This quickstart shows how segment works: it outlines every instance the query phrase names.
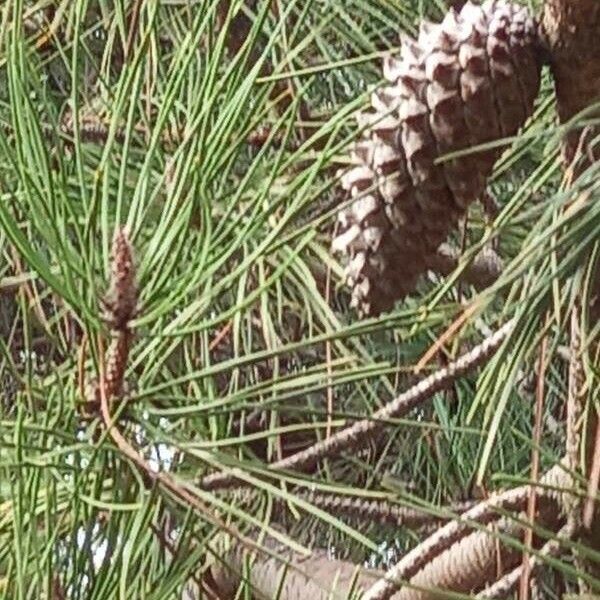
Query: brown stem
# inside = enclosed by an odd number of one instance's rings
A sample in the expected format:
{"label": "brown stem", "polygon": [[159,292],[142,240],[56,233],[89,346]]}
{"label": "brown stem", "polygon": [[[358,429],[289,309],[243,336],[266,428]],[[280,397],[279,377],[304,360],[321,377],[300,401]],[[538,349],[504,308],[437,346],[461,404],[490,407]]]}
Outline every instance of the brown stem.
{"label": "brown stem", "polygon": [[[436,393],[445,389],[458,379],[485,362],[499,347],[513,327],[513,321],[509,321],[480,344],[443,368],[423,379],[373,414],[370,418],[363,419],[304,450],[269,465],[269,470],[293,470],[300,471],[309,469],[325,458],[330,458],[350,449],[355,451],[368,443],[370,439],[385,428],[389,419],[402,417],[414,408],[430,398]],[[239,469],[233,469],[228,473],[218,473],[205,477],[200,484],[204,489],[211,490],[227,488],[236,485],[236,473],[244,473]]]}
{"label": "brown stem", "polygon": [[331,493],[311,493],[307,495],[302,494],[312,505],[328,511],[338,516],[344,515],[361,523],[367,522],[396,527],[402,526],[415,528],[430,525],[434,523],[454,518],[458,514],[460,514],[473,507],[473,502],[466,502],[438,509],[433,512],[429,510],[401,506],[391,501],[349,497]]}
{"label": "brown stem", "polygon": [[237,529],[229,525],[211,511],[209,507],[191,492],[181,485],[169,474],[165,472],[156,472],[123,436],[110,414],[104,375],[101,371],[100,386],[100,403],[102,419],[109,435],[123,455],[129,459],[150,480],[160,484],[171,492],[175,498],[181,502],[186,509],[191,507],[209,522],[239,541],[245,547],[253,550],[262,551],[261,547],[251,540],[242,535]]}
{"label": "brown stem", "polygon": [[[467,501],[433,509],[402,506],[390,498],[367,498],[351,496],[344,494],[332,492],[308,492],[304,490],[294,489],[294,496],[338,517],[343,517],[361,524],[367,523],[376,523],[383,526],[418,528],[428,527],[455,518],[457,514],[461,514],[474,506],[474,501]],[[288,504],[288,500],[283,498],[273,498],[274,503],[273,514],[276,519],[284,513]],[[238,496],[241,506],[250,502],[257,496],[254,489],[246,489]]]}
{"label": "brown stem", "polygon": [[[561,541],[571,539],[574,533],[572,524],[567,523],[559,532],[556,539],[549,540],[540,550],[537,555],[529,557],[527,561],[527,569],[530,574],[534,574],[538,569],[544,565],[546,557],[553,557],[559,555],[562,548]],[[477,595],[477,599],[507,598],[514,589],[525,570],[525,565],[520,566],[508,573],[483,592]]]}
{"label": "brown stem", "polygon": [[[401,595],[393,595],[406,581],[420,589],[433,588],[467,592],[494,580],[496,562],[497,546],[493,527],[471,533],[471,524],[488,525],[497,519],[499,509],[506,511],[521,511],[525,508],[531,486],[522,486],[493,497],[463,514],[460,518],[447,524],[406,555],[387,572],[385,576],[369,589],[363,600],[387,600],[393,596],[395,600],[420,600],[430,597],[408,587]],[[555,490],[569,486],[570,478],[558,464],[541,481],[546,488],[538,492],[538,499],[544,498],[555,506],[562,503]],[[502,552],[503,566],[515,566],[518,555],[506,547]],[[502,518],[498,525],[504,533],[514,534],[514,522]],[[554,519],[559,515],[555,507],[553,514]]]}

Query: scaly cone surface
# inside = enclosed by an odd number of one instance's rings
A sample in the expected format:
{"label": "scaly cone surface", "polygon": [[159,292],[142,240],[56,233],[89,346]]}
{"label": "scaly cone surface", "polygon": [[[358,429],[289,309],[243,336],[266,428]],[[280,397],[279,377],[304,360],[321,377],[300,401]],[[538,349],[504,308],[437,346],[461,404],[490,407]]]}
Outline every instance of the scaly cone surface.
{"label": "scaly cone surface", "polygon": [[389,84],[372,94],[370,111],[358,115],[359,126],[364,129],[363,137],[350,151],[354,166],[342,176],[342,184],[352,199],[338,214],[338,233],[333,242],[333,250],[347,255],[346,277],[352,289],[353,304],[361,314],[369,315],[388,310],[415,287],[418,279],[431,265],[437,250],[468,206],[481,195],[502,147],[476,151],[451,159],[437,160],[445,155],[514,135],[530,115],[539,87],[541,66],[537,56],[539,42],[536,24],[524,7],[501,0],[487,1],[481,7],[467,2],[459,13],[451,9],[441,24],[423,24],[418,39],[404,41],[400,58],[387,58],[384,63],[384,76]]}

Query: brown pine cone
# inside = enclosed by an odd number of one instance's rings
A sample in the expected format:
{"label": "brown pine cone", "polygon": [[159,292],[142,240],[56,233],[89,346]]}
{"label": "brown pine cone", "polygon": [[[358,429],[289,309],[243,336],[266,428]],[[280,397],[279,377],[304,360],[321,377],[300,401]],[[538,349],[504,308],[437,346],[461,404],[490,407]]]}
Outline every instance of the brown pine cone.
{"label": "brown pine cone", "polygon": [[358,115],[359,126],[366,131],[351,152],[353,167],[342,176],[342,184],[353,200],[339,212],[338,234],[333,242],[333,250],[347,255],[346,279],[352,288],[353,303],[362,315],[377,314],[391,308],[395,302],[414,290],[419,276],[429,268],[440,244],[444,241],[467,207],[483,193],[487,180],[502,148],[479,150],[454,158],[437,160],[445,155],[514,135],[530,115],[539,87],[541,65],[537,59],[538,37],[536,25],[525,8],[502,0],[489,0],[479,7],[468,1],[459,13],[451,9],[441,24],[422,24],[418,39],[404,41],[400,58],[389,57],[384,63],[384,75],[388,85],[372,94],[370,111]]}

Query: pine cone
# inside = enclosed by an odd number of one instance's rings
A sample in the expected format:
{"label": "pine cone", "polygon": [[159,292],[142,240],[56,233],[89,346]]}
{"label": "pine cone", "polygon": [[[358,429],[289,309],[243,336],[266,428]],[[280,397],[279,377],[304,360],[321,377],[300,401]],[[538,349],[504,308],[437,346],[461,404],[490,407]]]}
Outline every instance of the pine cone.
{"label": "pine cone", "polygon": [[384,76],[389,85],[372,94],[370,111],[359,115],[359,127],[366,129],[363,138],[352,149],[351,156],[354,167],[342,176],[342,186],[351,193],[352,202],[339,212],[338,234],[333,242],[333,250],[347,254],[346,278],[352,287],[353,304],[361,314],[376,314],[391,308],[395,302],[413,290],[420,275],[430,267],[437,251],[469,204],[481,195],[501,148],[480,150],[452,159],[437,161],[438,157],[514,135],[531,113],[539,87],[541,66],[537,59],[538,38],[536,25],[525,8],[502,0],[488,0],[480,7],[468,1],[459,13],[451,9],[441,24],[422,23],[418,41],[404,40],[400,59],[390,57],[384,61]]}
{"label": "pine cone", "polygon": [[114,235],[111,256],[110,288],[105,301],[107,321],[115,331],[128,331],[129,322],[135,315],[138,297],[138,292],[136,280],[136,268],[134,262],[133,251],[128,232],[125,228],[117,228]]}

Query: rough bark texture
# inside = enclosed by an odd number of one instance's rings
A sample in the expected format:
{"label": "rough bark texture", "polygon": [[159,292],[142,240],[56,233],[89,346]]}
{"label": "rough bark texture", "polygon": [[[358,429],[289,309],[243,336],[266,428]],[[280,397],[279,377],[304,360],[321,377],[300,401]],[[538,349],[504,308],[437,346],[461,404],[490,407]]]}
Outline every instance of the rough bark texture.
{"label": "rough bark texture", "polygon": [[[515,553],[509,545],[502,545],[494,533],[502,533],[518,539],[521,535],[521,530],[512,519],[495,519],[497,509],[519,511],[525,508],[529,492],[529,486],[522,486],[495,496],[466,512],[459,521],[453,521],[442,528],[404,557],[386,573],[386,577],[380,580],[366,592],[363,600],[435,600],[444,597],[435,589],[457,592],[468,592],[475,591],[490,583],[519,563],[519,553]],[[572,480],[560,466],[556,466],[543,477],[542,484],[550,487],[543,492],[538,491],[540,512],[535,522],[551,528],[557,527],[560,517],[560,507],[564,502],[561,495],[549,490],[569,488]],[[471,532],[469,522],[478,523],[487,527]],[[409,582],[408,586],[399,589],[403,582]]]}
{"label": "rough bark texture", "polygon": [[[600,3],[596,0],[546,0],[542,23],[546,42],[550,53],[551,67],[555,82],[559,116],[562,123],[566,122],[587,107],[600,100]],[[565,150],[567,160],[572,159],[578,146],[579,134],[575,132],[568,136]]]}

